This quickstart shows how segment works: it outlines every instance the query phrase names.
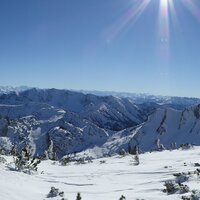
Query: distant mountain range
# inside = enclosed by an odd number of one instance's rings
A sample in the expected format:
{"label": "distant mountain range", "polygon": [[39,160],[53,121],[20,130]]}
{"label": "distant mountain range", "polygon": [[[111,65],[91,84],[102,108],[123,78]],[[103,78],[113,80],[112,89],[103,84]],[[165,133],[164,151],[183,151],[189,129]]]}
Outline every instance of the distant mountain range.
{"label": "distant mountain range", "polygon": [[181,143],[192,143],[200,145],[200,106],[198,106],[200,99],[194,98],[170,97],[164,97],[149,95],[133,95],[118,94],[105,96],[67,90],[49,89],[40,89],[24,87],[17,88],[7,87],[0,87],[0,148],[9,151],[14,145],[19,152],[25,145],[29,144],[35,147],[35,154],[43,155],[53,142],[53,149],[59,158],[67,154],[77,152],[82,152],[91,157],[99,157],[112,154],[138,146],[143,151],[148,151],[156,149],[159,144],[169,148],[172,143],[176,143],[178,147]]}
{"label": "distant mountain range", "polygon": [[31,87],[23,86],[18,87],[6,86],[0,86],[0,94],[8,94],[12,92],[21,92],[26,90],[31,89]]}

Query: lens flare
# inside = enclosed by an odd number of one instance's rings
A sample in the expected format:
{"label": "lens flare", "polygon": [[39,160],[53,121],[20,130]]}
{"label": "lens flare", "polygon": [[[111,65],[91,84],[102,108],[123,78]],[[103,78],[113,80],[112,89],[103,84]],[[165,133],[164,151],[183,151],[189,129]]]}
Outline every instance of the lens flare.
{"label": "lens flare", "polygon": [[[103,38],[103,44],[107,44],[111,42],[122,32],[129,30],[135,23],[141,15],[145,12],[150,12],[154,11],[158,12],[157,18],[147,19],[148,22],[153,19],[157,23],[157,31],[156,29],[157,40],[155,40],[156,52],[158,65],[159,67],[158,72],[161,72],[161,77],[166,79],[166,83],[170,85],[170,80],[168,74],[170,74],[171,53],[172,37],[178,36],[179,37],[183,36],[184,31],[180,33],[182,34],[177,34],[181,29],[180,25],[184,23],[184,22],[179,23],[178,17],[178,13],[182,8],[184,12],[185,11],[189,10],[194,17],[200,22],[200,0],[129,0],[121,2],[131,2],[130,6],[123,15],[119,17],[117,21],[104,31]],[[142,35],[145,33],[141,33]]]}
{"label": "lens flare", "polygon": [[129,0],[131,3],[129,7],[122,16],[120,16],[118,20],[108,28],[104,31],[103,38],[106,43],[110,43],[111,42],[123,31],[127,30],[133,25],[134,25],[137,20],[141,15],[143,13],[146,11],[148,6],[151,5],[159,6],[159,10],[157,22],[158,22],[158,36],[159,44],[162,48],[166,58],[169,58],[170,48],[171,30],[173,27],[176,31],[179,27],[178,18],[176,10],[176,6],[178,6],[181,4],[192,13],[193,16],[200,21],[200,1],[198,0],[155,0],[157,1],[151,0]]}
{"label": "lens flare", "polygon": [[165,62],[167,62],[169,58],[169,43],[170,38],[169,23],[169,1],[167,0],[160,0],[159,10],[159,14],[158,19],[159,19],[158,26],[159,32],[158,30],[159,36],[158,34],[159,40],[159,53],[162,59],[164,59]]}
{"label": "lens flare", "polygon": [[200,22],[200,3],[195,0],[182,0],[182,2],[187,9],[196,17],[199,22]]}
{"label": "lens flare", "polygon": [[122,17],[113,25],[108,29],[106,31],[106,41],[109,42],[113,40],[117,35],[129,25],[135,23],[140,16],[145,10],[149,4],[151,0],[136,0],[138,1],[133,1],[133,2],[130,7]]}
{"label": "lens flare", "polygon": [[166,42],[169,40],[169,21],[168,4],[168,0],[161,0],[160,2],[159,17],[158,15],[159,21],[159,32],[161,40],[162,40]]}
{"label": "lens flare", "polygon": [[172,24],[175,25],[173,26],[177,28],[179,25],[178,19],[176,11],[174,4],[174,0],[168,0],[169,7],[169,11],[172,19]]}

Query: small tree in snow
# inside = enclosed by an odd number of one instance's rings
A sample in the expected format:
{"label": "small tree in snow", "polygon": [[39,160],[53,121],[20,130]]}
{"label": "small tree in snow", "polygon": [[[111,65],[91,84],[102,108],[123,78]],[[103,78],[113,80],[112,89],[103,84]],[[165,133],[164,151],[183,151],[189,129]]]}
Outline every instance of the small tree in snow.
{"label": "small tree in snow", "polygon": [[77,195],[76,200],[81,200],[82,198],[80,194],[81,193],[77,193]]}
{"label": "small tree in snow", "polygon": [[137,154],[134,156],[135,164],[135,165],[139,165],[140,163],[139,158],[139,154]]}
{"label": "small tree in snow", "polygon": [[37,166],[41,161],[41,160],[35,157],[33,157],[34,153],[34,149],[30,146],[27,146],[23,148],[21,152],[16,155],[16,157],[14,157],[15,170],[20,171],[22,171],[26,173],[31,173],[31,171],[37,171]]}
{"label": "small tree in snow", "polygon": [[71,157],[68,155],[64,156],[60,161],[61,165],[65,166],[69,164],[71,161]]}
{"label": "small tree in snow", "polygon": [[120,195],[122,196],[118,199],[121,200],[126,200],[125,196],[124,195]]}
{"label": "small tree in snow", "polygon": [[135,155],[139,154],[139,150],[138,146],[134,146],[134,147],[129,146],[129,149],[128,150],[129,154],[134,155]]}
{"label": "small tree in snow", "polygon": [[135,165],[139,165],[140,164],[139,157],[139,151],[138,146],[135,146],[134,150],[133,151],[134,155]]}
{"label": "small tree in snow", "polygon": [[162,191],[168,194],[180,193],[181,194],[186,193],[190,191],[189,187],[187,185],[179,184],[178,184],[174,181],[167,181],[167,183],[166,181],[164,185],[166,188]]}
{"label": "small tree in snow", "polygon": [[51,189],[49,193],[47,194],[47,198],[51,198],[61,196],[59,197],[64,197],[64,192],[59,190],[58,188],[52,187],[51,188]]}

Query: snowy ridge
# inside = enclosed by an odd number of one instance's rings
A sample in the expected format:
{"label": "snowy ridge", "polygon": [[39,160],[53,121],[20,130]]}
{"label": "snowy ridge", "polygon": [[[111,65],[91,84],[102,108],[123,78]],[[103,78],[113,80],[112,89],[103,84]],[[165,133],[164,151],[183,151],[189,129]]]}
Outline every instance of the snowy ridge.
{"label": "snowy ridge", "polygon": [[[135,126],[145,120],[146,116],[134,103],[127,99],[119,98],[110,96],[106,97],[100,97],[93,95],[85,95],[81,93],[63,90],[49,89],[50,90],[31,89],[23,92],[4,94],[0,97],[0,136],[5,138],[20,151],[26,144],[33,143],[36,147],[35,154],[43,155],[50,145],[50,141],[53,141],[54,146],[54,150],[57,154],[58,158],[70,153],[82,151],[95,146],[101,146],[116,132],[125,128]],[[4,148],[5,142],[0,143],[0,147]],[[11,145],[8,145],[8,150],[11,149]]]}
{"label": "snowy ridge", "polygon": [[155,95],[144,93],[134,93],[122,92],[102,91],[84,91],[84,90],[80,92],[82,92],[86,94],[94,94],[100,96],[106,96],[110,95],[121,98],[126,98],[130,99],[136,103],[134,104],[138,104],[143,106],[152,107],[165,107],[165,108],[169,107],[181,110],[187,107],[191,107],[189,106],[200,104],[200,99],[198,98],[186,97],[166,96],[159,95]]}
{"label": "snowy ridge", "polygon": [[24,86],[17,87],[7,86],[0,86],[0,95],[3,94],[8,94],[14,92],[16,93],[24,91],[30,89],[30,87]]}
{"label": "snowy ridge", "polygon": [[136,125],[144,121],[147,116],[131,101],[127,99],[114,97],[112,96],[100,97],[90,94],[85,95],[81,93],[63,90],[51,89],[45,90],[33,89],[25,91],[18,94],[14,93],[2,95],[0,98],[0,104],[5,104],[16,105],[27,104],[31,102],[42,104],[42,103],[50,105],[55,107],[61,109],[76,113],[82,117],[92,121],[100,127],[109,129],[114,130],[119,130]]}
{"label": "snowy ridge", "polygon": [[94,158],[103,157],[106,155],[112,155],[120,152],[124,150],[129,151],[137,146],[141,152],[153,151],[161,150],[161,147],[168,148],[166,149],[179,148],[183,144],[187,144],[200,145],[200,105],[196,106],[193,106],[182,111],[171,109],[173,108],[163,109],[158,109],[151,115],[149,117],[147,121],[135,127],[126,129],[115,133],[100,147],[96,147],[92,149],[89,149],[80,154],[80,158],[84,156]]}
{"label": "snowy ridge", "polygon": [[200,105],[197,106],[193,106],[182,111],[178,111],[173,109],[159,109],[153,114],[149,118],[147,122],[145,122],[137,132],[131,142],[132,145],[139,145],[142,151],[149,151],[157,148],[158,139],[160,144],[162,144],[167,148],[172,148],[172,143],[176,143],[178,148],[181,144],[191,143],[190,144],[200,145]]}
{"label": "snowy ridge", "polygon": [[[136,104],[132,99],[109,96],[98,96],[91,94],[86,94],[65,90],[50,89],[44,90],[34,88],[29,90],[18,92],[0,95],[0,147],[3,148],[7,151],[14,146],[19,150],[29,143],[36,145],[36,154],[43,155],[45,151],[49,148],[51,141],[53,141],[53,148],[59,158],[69,153],[80,152],[77,156],[85,156],[93,158],[103,157],[121,152],[123,150],[129,151],[137,146],[139,147],[140,151],[145,151],[157,150],[162,145],[166,148],[171,148],[172,143],[176,143],[177,147],[185,143],[190,143],[200,145],[200,106],[194,106],[186,108],[183,110],[176,110],[170,107],[151,102],[143,104]],[[5,148],[6,141],[9,144]]]}

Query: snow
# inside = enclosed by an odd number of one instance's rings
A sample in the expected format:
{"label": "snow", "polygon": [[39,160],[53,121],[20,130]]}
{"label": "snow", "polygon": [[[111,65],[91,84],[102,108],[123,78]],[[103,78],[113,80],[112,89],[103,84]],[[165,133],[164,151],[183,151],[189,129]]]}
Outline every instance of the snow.
{"label": "snow", "polygon": [[94,94],[98,96],[107,96],[111,95],[115,97],[126,98],[127,98],[133,101],[137,104],[139,105],[142,104],[142,106],[150,104],[154,106],[155,106],[156,103],[158,107],[164,108],[169,107],[174,108],[179,110],[183,110],[184,108],[189,107],[193,105],[196,105],[200,103],[200,99],[197,98],[187,97],[168,96],[156,95],[145,93],[132,93],[122,92],[102,91],[86,91],[82,90],[81,92],[85,94]]}
{"label": "snow", "polygon": [[24,86],[17,87],[7,86],[0,86],[0,94],[8,94],[14,92],[16,93],[28,90],[29,88],[30,90],[30,87]]}
{"label": "snow", "polygon": [[[18,151],[28,142],[35,142],[36,150],[36,154],[43,155],[51,139],[53,142],[56,153],[59,158],[69,153],[85,151],[90,153],[87,155],[95,158],[120,152],[124,149],[127,151],[137,145],[141,151],[148,151],[158,149],[156,141],[159,140],[162,145],[167,148],[171,148],[171,143],[176,143],[178,147],[182,144],[189,143],[200,145],[200,107],[196,106],[190,107],[182,111],[168,107],[154,109],[151,104],[144,106],[136,104],[131,99],[118,97],[108,96],[100,97],[90,94],[84,94],[72,91],[52,89],[43,90],[35,88],[18,93],[11,93],[0,96],[0,137],[8,137],[7,141],[15,145]],[[154,110],[154,112],[145,120],[149,112]]]}
{"label": "snow", "polygon": [[[65,192],[65,197],[69,200],[75,199],[77,192],[80,192],[83,200],[118,200],[121,195],[125,195],[127,200],[143,199],[148,200],[154,200],[158,199],[167,200],[175,200],[181,199],[182,194],[176,194],[168,195],[162,192],[164,182],[168,180],[174,180],[173,173],[193,171],[195,170],[194,163],[198,162],[200,157],[200,146],[189,150],[179,150],[147,153],[139,155],[140,159],[140,164],[136,166],[132,156],[128,155],[124,157],[116,156],[93,160],[93,163],[81,164],[70,163],[68,166],[61,166],[58,162],[48,161],[50,160],[44,161],[39,165],[38,174],[29,175],[21,172],[11,171],[4,164],[0,164],[0,183],[1,199],[12,200],[36,200],[52,199],[46,197],[52,186],[56,187]],[[189,186],[191,190],[199,188],[200,179],[193,176],[185,183]],[[12,161],[12,157],[3,156],[10,162]],[[100,164],[101,161],[105,161],[106,163]],[[62,199],[60,198],[51,198],[54,199]]]}
{"label": "snow", "polygon": [[[81,117],[85,119],[85,118],[91,121],[100,127],[113,130],[119,130],[139,124],[145,120],[147,116],[136,106],[134,102],[129,100],[125,98],[119,98],[111,96],[107,96],[103,97],[97,96],[90,94],[84,94],[79,92],[75,92],[67,90],[49,89],[39,89],[34,88],[17,93],[5,93],[2,95],[0,95],[0,112],[2,116],[7,116],[11,118],[17,118],[28,115],[35,115],[40,118],[43,112],[44,112],[44,117],[49,114],[50,115],[55,114],[58,110],[62,110],[72,112],[77,114]],[[43,106],[44,107],[44,111],[42,111]],[[15,105],[22,105],[20,106],[14,106]],[[39,110],[39,113],[36,111]]]}
{"label": "snow", "polygon": [[[188,108],[182,111],[175,110],[171,108],[165,109],[157,109],[153,114],[149,116],[148,120],[142,124],[140,129],[137,132],[132,139],[131,144],[139,146],[140,150],[144,151],[148,151],[157,149],[156,140],[159,139],[161,144],[163,144],[167,149],[171,148],[171,144],[174,142],[176,143],[178,148],[182,144],[190,143],[191,144],[199,145],[200,129],[200,120],[197,116],[199,115],[200,110],[198,106],[193,106],[195,107]],[[193,111],[196,110],[196,112]]]}

